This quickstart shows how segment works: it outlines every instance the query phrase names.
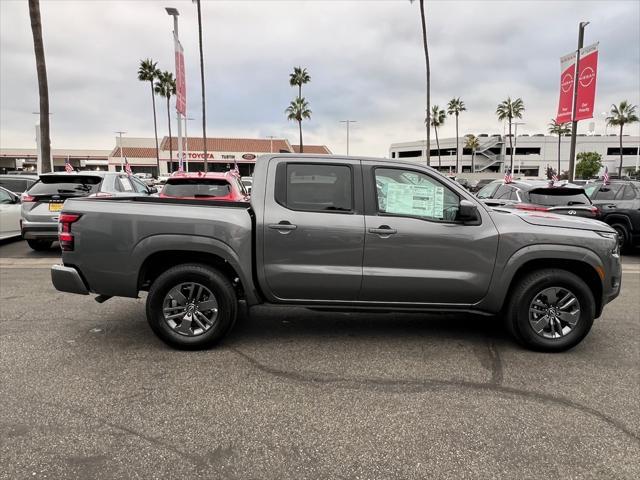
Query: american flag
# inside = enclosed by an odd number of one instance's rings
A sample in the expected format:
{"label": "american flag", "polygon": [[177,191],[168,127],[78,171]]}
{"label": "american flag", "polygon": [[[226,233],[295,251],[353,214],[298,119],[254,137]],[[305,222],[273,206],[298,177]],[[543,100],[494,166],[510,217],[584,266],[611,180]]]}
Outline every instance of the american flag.
{"label": "american flag", "polygon": [[65,171],[68,173],[72,173],[75,171],[73,167],[70,163],[68,156],[65,162]]}
{"label": "american flag", "polygon": [[605,184],[608,184],[610,180],[608,169],[608,166],[605,166],[604,174],[603,176],[603,180]]}
{"label": "american flag", "polygon": [[239,175],[239,168],[237,163],[234,159],[234,167],[231,171],[234,173]]}
{"label": "american flag", "polygon": [[558,180],[558,176],[556,171],[554,169],[552,172],[551,181],[553,182],[557,182]]}
{"label": "american flag", "polygon": [[125,163],[124,170],[127,174],[128,175],[132,175],[132,170],[130,165],[126,157],[124,159]]}
{"label": "american flag", "polygon": [[511,169],[507,169],[505,172],[504,179],[504,183],[512,183],[513,181],[513,176],[511,172]]}

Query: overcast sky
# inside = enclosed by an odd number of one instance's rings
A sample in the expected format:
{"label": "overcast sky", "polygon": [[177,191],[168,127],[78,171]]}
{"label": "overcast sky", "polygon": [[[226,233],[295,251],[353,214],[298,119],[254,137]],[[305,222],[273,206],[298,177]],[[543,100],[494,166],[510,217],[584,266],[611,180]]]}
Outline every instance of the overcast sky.
{"label": "overcast sky", "polygon": [[[339,154],[345,151],[345,131],[340,119],[358,120],[351,130],[351,154],[385,156],[390,143],[424,139],[425,80],[418,3],[406,0],[360,1],[212,1],[202,0],[208,136],[251,137],[282,136],[297,144],[297,124],[287,121],[283,112],[297,91],[288,85],[288,75],[295,64],[307,67],[312,81],[302,89],[314,114],[304,125],[305,143],[323,143]],[[558,98],[559,57],[576,48],[578,21],[589,20],[584,45],[600,41],[599,73],[596,100],[597,112],[605,112],[611,103],[625,99],[640,104],[640,1],[620,1],[426,1],[431,60],[432,102],[444,106],[451,97],[461,97],[469,110],[460,117],[460,134],[503,132],[494,112],[497,104],[508,96],[523,98],[526,108],[522,133],[543,133],[550,118],[555,116]],[[50,96],[52,147],[57,148],[113,148],[115,130],[126,130],[129,136],[153,136],[149,86],[135,78],[140,59],[152,57],[162,69],[173,70],[172,21],[163,8],[170,5],[180,9],[180,35],[185,51],[189,115],[196,119],[189,124],[189,134],[197,134],[201,126],[196,7],[191,1],[40,0]],[[39,100],[27,0],[0,0],[0,143],[2,147],[34,147],[34,127]],[[158,97],[159,135],[167,134],[166,104]],[[454,136],[454,122],[449,119],[439,136]],[[605,130],[602,116],[595,121],[598,134]],[[589,121],[583,121],[579,129],[586,131]],[[637,123],[628,133],[638,134]]]}

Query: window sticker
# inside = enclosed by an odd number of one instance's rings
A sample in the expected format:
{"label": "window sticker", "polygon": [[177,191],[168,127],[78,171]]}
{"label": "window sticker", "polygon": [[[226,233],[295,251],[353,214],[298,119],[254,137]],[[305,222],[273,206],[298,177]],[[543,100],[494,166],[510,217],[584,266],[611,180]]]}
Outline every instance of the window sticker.
{"label": "window sticker", "polygon": [[430,184],[413,185],[400,183],[388,183],[383,186],[383,191],[386,195],[386,212],[396,214],[437,218],[443,218],[444,188]]}

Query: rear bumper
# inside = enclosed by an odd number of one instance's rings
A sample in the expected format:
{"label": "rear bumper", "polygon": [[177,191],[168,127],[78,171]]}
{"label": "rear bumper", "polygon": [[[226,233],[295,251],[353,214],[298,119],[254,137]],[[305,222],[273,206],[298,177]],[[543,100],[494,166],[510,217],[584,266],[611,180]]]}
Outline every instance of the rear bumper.
{"label": "rear bumper", "polygon": [[55,288],[60,291],[85,295],[89,295],[89,290],[87,286],[77,270],[75,268],[62,265],[53,265],[51,268],[51,274],[52,282]]}
{"label": "rear bumper", "polygon": [[21,230],[23,238],[28,239],[51,240],[58,240],[58,222],[32,222],[24,219],[21,224]]}

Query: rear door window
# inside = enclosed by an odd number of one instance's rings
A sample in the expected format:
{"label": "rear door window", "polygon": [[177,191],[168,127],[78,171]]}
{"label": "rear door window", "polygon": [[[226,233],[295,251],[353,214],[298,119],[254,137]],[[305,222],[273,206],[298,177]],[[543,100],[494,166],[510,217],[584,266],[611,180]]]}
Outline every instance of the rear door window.
{"label": "rear door window", "polygon": [[71,175],[64,175],[48,175],[40,177],[40,180],[31,187],[28,191],[30,195],[46,195],[75,196],[84,196],[98,192],[103,177],[93,176]]}
{"label": "rear door window", "polygon": [[224,197],[229,195],[231,191],[231,186],[226,180],[222,179],[187,178],[181,179],[170,179],[165,185],[162,191],[163,195],[178,197]]}
{"label": "rear door window", "polygon": [[613,200],[617,198],[618,193],[622,190],[623,184],[617,183],[618,184],[601,185],[599,190],[594,193],[594,197],[591,197],[597,200]]}
{"label": "rear door window", "polygon": [[482,199],[491,198],[495,191],[496,191],[500,184],[496,182],[497,183],[490,183],[478,191],[477,197]]}
{"label": "rear door window", "polygon": [[537,205],[550,206],[590,205],[591,203],[586,193],[580,189],[554,188],[543,188],[531,190],[529,193],[530,202]]}
{"label": "rear door window", "polygon": [[327,212],[353,212],[353,199],[352,172],[349,166],[341,165],[289,163],[283,168],[286,175],[284,182],[284,192],[281,187],[276,189],[276,201],[286,207],[293,210]]}
{"label": "rear door window", "polygon": [[22,193],[28,188],[28,181],[25,179],[15,178],[17,179],[9,178],[0,178],[0,185],[10,191]]}

